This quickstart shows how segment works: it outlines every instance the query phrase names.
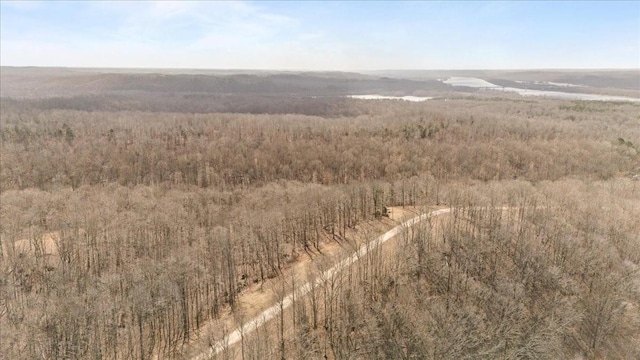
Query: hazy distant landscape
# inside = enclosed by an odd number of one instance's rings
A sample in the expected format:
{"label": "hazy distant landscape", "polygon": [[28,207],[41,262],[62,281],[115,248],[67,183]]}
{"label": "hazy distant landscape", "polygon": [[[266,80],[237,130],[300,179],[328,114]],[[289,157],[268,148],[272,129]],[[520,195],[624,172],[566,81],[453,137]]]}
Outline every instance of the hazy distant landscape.
{"label": "hazy distant landscape", "polygon": [[142,71],[138,70],[90,69],[50,68],[27,68],[5,67],[3,71],[3,96],[27,98],[82,95],[95,93],[106,94],[130,94],[134,92],[170,92],[218,94],[257,94],[262,93],[304,96],[361,95],[380,93],[406,96],[420,94],[430,91],[454,91],[461,87],[470,89],[487,88],[510,88],[526,90],[552,91],[575,94],[595,94],[617,96],[623,94],[633,98],[640,98],[640,75],[637,70],[581,71],[439,71],[400,71],[376,72],[385,76],[351,72],[306,72],[248,71],[234,70],[224,71],[152,69]]}

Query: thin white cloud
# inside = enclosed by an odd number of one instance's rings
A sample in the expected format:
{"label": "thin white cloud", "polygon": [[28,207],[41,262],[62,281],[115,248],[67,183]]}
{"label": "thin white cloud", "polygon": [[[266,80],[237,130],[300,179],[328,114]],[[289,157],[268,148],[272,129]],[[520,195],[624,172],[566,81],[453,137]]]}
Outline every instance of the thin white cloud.
{"label": "thin white cloud", "polygon": [[150,9],[149,11],[151,16],[163,18],[170,18],[182,15],[183,14],[191,12],[197,4],[191,2],[183,1],[157,1],[149,3]]}
{"label": "thin white cloud", "polygon": [[[636,67],[639,51],[638,44],[621,37],[620,42],[599,40],[598,46],[609,51],[592,52],[593,46],[547,38],[547,27],[531,27],[509,17],[509,9],[517,5],[491,2],[471,14],[464,5],[455,3],[404,4],[425,15],[413,15],[414,11],[396,13],[389,17],[374,13],[364,4],[331,3],[323,12],[315,4],[313,15],[300,10],[296,5],[253,2],[158,2],[97,2],[69,3],[56,9],[63,14],[64,20],[48,17],[42,9],[12,11],[9,20],[2,14],[2,21],[0,62],[4,65],[129,67],[145,67],[321,69],[349,70],[393,68],[472,68],[545,67],[587,67],[593,64],[609,67]],[[363,11],[352,18],[340,17],[340,10]],[[604,34],[602,39],[610,39],[613,34],[630,32],[623,30]],[[36,5],[45,9],[58,6],[57,2]],[[21,3],[3,3],[14,9],[26,5]],[[589,38],[588,42],[596,44],[596,39]]]}
{"label": "thin white cloud", "polygon": [[[236,64],[249,65],[245,60],[248,56],[259,53],[263,45],[296,33],[298,24],[295,19],[267,11],[259,6],[242,2],[172,2],[158,1],[137,3],[121,2],[105,2],[87,3],[86,13],[111,20],[106,26],[96,26],[92,33],[84,32],[72,32],[65,29],[33,29],[15,38],[3,39],[2,64],[9,64],[71,66],[157,66],[216,67]],[[47,37],[46,42],[39,40]]]}
{"label": "thin white cloud", "polygon": [[45,3],[44,1],[18,0],[7,1],[3,0],[2,5],[7,7],[16,9],[24,11],[33,10],[37,9],[43,6]]}

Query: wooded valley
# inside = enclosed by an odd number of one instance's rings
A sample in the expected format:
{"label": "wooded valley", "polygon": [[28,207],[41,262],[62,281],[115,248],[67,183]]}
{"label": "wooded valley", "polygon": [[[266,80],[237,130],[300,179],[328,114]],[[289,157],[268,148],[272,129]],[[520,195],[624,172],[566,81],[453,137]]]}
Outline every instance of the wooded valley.
{"label": "wooded valley", "polygon": [[[28,95],[18,78],[2,88],[0,125],[0,359],[181,359],[210,348],[232,329],[218,328],[212,336],[201,329],[229,317],[240,327],[243,322],[242,294],[258,286],[277,302],[291,282],[294,265],[309,260],[307,279],[317,279],[332,245],[346,250],[400,223],[386,217],[390,208],[420,213],[437,208],[452,208],[451,213],[422,223],[323,282],[274,321],[218,354],[218,358],[294,359],[551,359],[555,358],[632,359],[640,356],[640,103],[560,100],[469,90],[459,91],[434,80],[402,80],[356,75],[223,75],[163,75],[150,83],[138,79],[147,75],[104,74],[91,92],[83,93],[95,78],[64,74],[41,81],[51,86],[43,93]],[[351,99],[342,95],[361,92],[416,93],[437,97],[423,102]]]}

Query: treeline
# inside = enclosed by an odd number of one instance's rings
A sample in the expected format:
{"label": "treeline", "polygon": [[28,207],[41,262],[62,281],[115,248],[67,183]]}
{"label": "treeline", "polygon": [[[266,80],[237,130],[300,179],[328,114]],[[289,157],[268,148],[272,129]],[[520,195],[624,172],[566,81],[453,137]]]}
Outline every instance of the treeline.
{"label": "treeline", "polygon": [[435,80],[412,80],[370,76],[354,73],[303,73],[207,75],[201,74],[145,74],[117,73],[81,71],[70,71],[51,69],[40,69],[41,71],[18,68],[2,67],[3,83],[3,97],[24,97],[77,96],[89,93],[94,94],[127,95],[131,93],[168,94],[254,94],[263,94],[295,96],[339,96],[362,93],[398,92],[409,95],[415,91],[436,90],[452,90],[451,86]]}
{"label": "treeline", "polygon": [[113,91],[149,91],[198,93],[269,94],[304,95],[344,95],[361,92],[384,92],[393,91],[412,92],[417,90],[450,89],[450,86],[434,80],[423,80],[419,81],[400,79],[369,77],[357,74],[340,76],[317,76],[313,73],[305,74],[242,75],[211,76],[195,75],[135,74],[108,74],[100,75],[86,81],[92,83],[96,81],[107,84],[107,89]]}
{"label": "treeline", "polygon": [[371,102],[344,99],[348,107],[354,107],[364,115],[353,117],[324,118],[296,115],[192,114],[136,112],[90,112],[59,110],[35,110],[4,102],[1,129],[3,167],[0,171],[0,182],[3,190],[91,185],[113,183],[129,186],[169,183],[221,189],[261,185],[284,179],[328,185],[375,180],[393,181],[418,176],[432,177],[439,180],[495,180],[516,178],[534,181],[560,179],[569,175],[603,179],[639,172],[639,156],[636,147],[619,145],[620,136],[632,144],[640,144],[640,131],[637,126],[637,104],[589,103],[586,107],[553,101],[512,102],[493,100],[456,100],[411,104],[399,101]]}
{"label": "treeline", "polygon": [[193,113],[197,114],[218,113],[269,114],[299,114],[312,116],[333,117],[355,116],[360,114],[359,109],[348,102],[346,98],[333,96],[322,97],[249,94],[205,94],[155,93],[135,92],[124,95],[107,95],[101,94],[60,97],[52,97],[24,100],[2,99],[2,105],[6,108],[19,107],[25,109],[52,110],[56,109],[92,112],[135,111],[163,113]]}

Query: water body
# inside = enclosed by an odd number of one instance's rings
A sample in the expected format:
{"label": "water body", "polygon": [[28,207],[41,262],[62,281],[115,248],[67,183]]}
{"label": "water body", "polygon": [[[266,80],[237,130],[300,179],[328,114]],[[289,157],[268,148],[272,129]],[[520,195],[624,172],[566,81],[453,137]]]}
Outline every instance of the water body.
{"label": "water body", "polygon": [[442,81],[443,83],[448,84],[454,86],[461,86],[475,88],[500,88],[501,86],[488,82],[482,79],[469,77],[451,77],[446,80]]}
{"label": "water body", "polygon": [[563,83],[553,82],[541,81],[543,82],[537,81],[532,82],[526,81],[514,81],[517,83],[527,85],[527,84],[542,85],[549,85],[557,87],[585,87],[584,85],[580,85],[568,83]]}
{"label": "water body", "polygon": [[636,98],[620,96],[604,95],[594,94],[572,93],[557,91],[537,90],[516,88],[512,87],[505,87],[494,84],[478,78],[464,77],[452,77],[441,82],[457,87],[462,86],[496,91],[513,92],[523,96],[529,96],[546,97],[562,99],[575,100],[602,101],[623,101],[640,102],[640,98]]}
{"label": "water body", "polygon": [[348,97],[357,99],[372,100],[401,100],[415,102],[421,102],[429,100],[434,99],[433,97],[426,97],[408,96],[404,96],[400,97],[396,96],[371,95],[349,95]]}

